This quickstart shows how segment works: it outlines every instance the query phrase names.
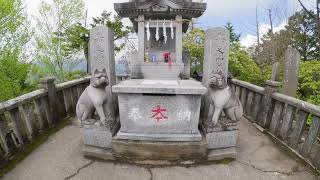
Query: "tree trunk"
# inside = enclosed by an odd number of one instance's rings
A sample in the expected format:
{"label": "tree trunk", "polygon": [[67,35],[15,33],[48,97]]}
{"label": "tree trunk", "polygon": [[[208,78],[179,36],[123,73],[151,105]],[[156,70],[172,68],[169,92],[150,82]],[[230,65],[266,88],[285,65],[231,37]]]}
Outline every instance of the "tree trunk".
{"label": "tree trunk", "polygon": [[91,71],[91,64],[89,58],[89,48],[88,44],[85,48],[84,46],[83,52],[84,50],[84,54],[87,64],[87,73],[89,73],[90,75]]}

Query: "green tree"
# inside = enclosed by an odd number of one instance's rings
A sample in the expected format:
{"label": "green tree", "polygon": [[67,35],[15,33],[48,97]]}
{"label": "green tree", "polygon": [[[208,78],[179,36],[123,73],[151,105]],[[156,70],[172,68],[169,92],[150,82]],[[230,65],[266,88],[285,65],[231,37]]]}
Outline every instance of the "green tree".
{"label": "green tree", "polygon": [[31,37],[32,33],[28,30],[27,26],[29,23],[27,20],[27,15],[21,0],[0,0],[0,90],[0,102],[15,97],[28,91],[31,89],[25,82],[29,67],[29,63],[26,62],[27,57],[26,54],[26,49],[28,49],[27,43],[28,43]]}
{"label": "green tree", "polygon": [[[91,30],[84,25],[80,23],[77,23],[67,29],[63,35],[68,41],[68,43],[66,47],[70,52],[75,51],[77,52],[84,51],[85,56],[88,61],[88,53],[89,35],[89,31]],[[114,41],[119,40],[124,38],[127,39],[129,35],[129,34],[133,32],[133,27],[129,26],[125,26],[123,20],[120,16],[115,15],[112,19],[111,13],[106,12],[105,10],[101,15],[101,16],[93,18],[93,23],[89,26],[91,26],[90,29],[99,25],[101,26],[105,26],[113,30],[115,34],[115,36]],[[117,43],[115,47],[115,51],[118,52],[124,48],[126,44],[124,43],[126,42],[119,42],[121,43]]]}
{"label": "green tree", "polygon": [[26,78],[28,74],[30,65],[29,63],[20,62],[17,56],[20,54],[17,54],[13,55],[11,54],[6,56],[2,55],[0,59],[0,90],[1,88],[0,95],[0,102],[6,100],[10,99],[22,94],[26,93],[31,90],[33,90],[33,87],[30,87],[26,82]]}
{"label": "green tree", "polygon": [[[276,62],[280,62],[282,69],[283,69],[285,63],[284,54],[287,49],[289,45],[297,49],[300,53],[304,61],[309,60],[316,59],[320,59],[320,53],[317,49],[317,45],[320,41],[320,37],[317,36],[316,20],[310,11],[311,15],[302,10],[302,11],[296,13],[290,17],[288,23],[283,30],[273,33],[269,31],[262,39],[262,43],[259,48],[259,52],[255,53],[257,54],[256,61],[262,69],[263,67],[269,66]],[[272,56],[274,52],[274,57]]]}
{"label": "green tree", "polygon": [[227,25],[223,26],[229,31],[230,35],[230,43],[235,43],[240,42],[240,40],[241,34],[236,34],[233,26],[231,22],[228,22]]}
{"label": "green tree", "polygon": [[313,104],[320,105],[320,61],[312,60],[314,61],[308,61],[300,63],[299,80],[298,95],[299,99],[301,99],[305,101],[307,101]]}
{"label": "green tree", "polygon": [[[71,70],[79,63],[74,59],[77,55],[75,51],[71,51],[67,44],[69,44],[68,39],[63,36],[66,31],[75,24],[80,23],[84,21],[84,4],[82,0],[51,0],[50,2],[46,1],[42,1],[39,10],[39,16],[37,16],[36,46],[36,51],[35,64],[36,64],[31,72],[31,79],[35,76],[40,77],[35,79],[45,76],[51,76],[55,77],[58,82],[66,81]],[[32,74],[32,72],[37,72],[37,74]]]}
{"label": "green tree", "polygon": [[292,37],[292,46],[296,48],[300,53],[304,61],[311,59],[315,59],[317,58],[319,59],[320,54],[317,50],[317,44],[320,40],[320,37],[317,37],[317,30],[315,15],[311,10],[310,14],[304,11],[301,11],[296,13],[292,16],[289,19],[287,28],[288,32]]}
{"label": "green tree", "polygon": [[199,28],[194,28],[192,31],[186,34],[183,39],[183,48],[189,53],[191,60],[191,72],[202,72],[203,68],[204,50],[204,44],[205,34],[204,30],[203,30]]}
{"label": "green tree", "polygon": [[260,69],[253,59],[251,57],[244,47],[241,47],[240,43],[234,43],[231,47],[229,58],[229,72],[232,74],[233,78],[234,78],[252,83],[258,85],[264,85],[265,80],[268,78],[268,75],[264,76],[263,75]]}
{"label": "green tree", "polygon": [[[270,30],[262,39],[262,43],[260,44],[259,53],[257,53],[256,59],[255,59],[260,68],[265,69],[265,66],[266,67],[270,66],[276,62],[280,62],[282,70],[284,67],[285,61],[284,56],[287,49],[289,45],[292,45],[292,39],[289,31],[285,29],[275,33],[271,33]],[[273,52],[274,54],[274,59],[273,56]]]}
{"label": "green tree", "polygon": [[[229,70],[233,77],[242,80],[250,82],[255,84],[262,85],[264,82],[265,77],[263,77],[260,69],[245,48],[241,46],[239,42],[234,41],[231,45],[229,59]],[[198,28],[194,28],[191,32],[187,33],[183,40],[183,46],[186,51],[188,51],[191,58],[191,71],[202,72],[203,63],[204,55],[204,46],[205,34],[204,30]],[[231,34],[235,31],[233,31],[231,27]]]}

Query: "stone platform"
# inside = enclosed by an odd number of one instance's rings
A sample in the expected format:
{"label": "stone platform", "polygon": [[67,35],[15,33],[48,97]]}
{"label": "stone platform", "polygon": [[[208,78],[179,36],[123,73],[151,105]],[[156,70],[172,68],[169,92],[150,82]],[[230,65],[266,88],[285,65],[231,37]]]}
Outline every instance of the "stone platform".
{"label": "stone platform", "polygon": [[141,68],[142,74],[145,79],[154,79],[171,80],[175,80],[180,79],[180,74],[182,73],[184,66],[184,64],[182,63],[174,63],[170,66],[169,67],[168,63],[143,63],[141,66]]}
{"label": "stone platform", "polygon": [[111,162],[100,161],[84,157],[82,151],[83,145],[78,124],[71,125],[66,127],[50,137],[49,140],[33,152],[10,172],[0,180],[102,180],[106,179],[111,180],[176,180],[192,180],[196,179],[209,180],[215,179],[232,180],[262,179],[271,180],[317,180],[317,176],[312,174],[305,166],[299,163],[289,156],[275,144],[264,134],[259,131],[247,120],[243,119],[240,124],[239,140],[237,144],[238,153],[234,161],[221,163],[208,163],[203,165],[191,166],[141,166]]}
{"label": "stone platform", "polygon": [[179,164],[189,163],[199,162],[205,160],[207,153],[207,144],[205,140],[198,142],[161,142],[143,141],[121,140],[114,140],[112,143],[112,148],[114,156],[119,160],[126,161],[133,163],[144,164]]}
{"label": "stone platform", "polygon": [[128,140],[114,139],[112,142],[112,149],[105,149],[88,145],[84,145],[83,150],[84,156],[94,158],[105,160],[124,162],[137,164],[150,165],[188,165],[222,160],[225,159],[235,159],[237,154],[236,147],[232,146],[225,148],[220,149],[208,150],[208,146],[207,139],[203,138],[202,141],[184,142],[168,142],[140,141]]}

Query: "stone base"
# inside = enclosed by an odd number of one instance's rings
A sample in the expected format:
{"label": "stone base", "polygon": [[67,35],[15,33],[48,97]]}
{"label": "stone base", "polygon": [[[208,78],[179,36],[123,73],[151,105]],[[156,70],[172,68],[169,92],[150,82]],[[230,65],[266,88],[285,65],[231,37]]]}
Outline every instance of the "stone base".
{"label": "stone base", "polygon": [[115,160],[114,155],[113,157],[112,150],[110,149],[105,149],[97,147],[90,146],[84,145],[83,150],[82,149],[84,156],[88,157],[99,158],[97,159],[108,160],[113,160],[111,161]]}
{"label": "stone base", "polygon": [[112,133],[109,128],[102,127],[98,125],[84,125],[81,129],[81,136],[82,134],[83,143],[86,145],[98,147],[103,148],[111,148],[112,137]]}
{"label": "stone base", "polygon": [[108,149],[85,145],[83,147],[83,152],[84,156],[91,158],[96,158],[109,161],[125,162],[146,165],[188,165],[213,161],[219,161],[225,159],[235,159],[237,154],[235,147],[226,148],[220,149],[208,150],[207,144],[207,140],[205,138],[200,142],[159,142],[143,141],[121,140],[112,140],[112,149]]}
{"label": "stone base", "polygon": [[112,144],[112,148],[114,156],[119,160],[130,161],[128,162],[139,163],[150,164],[150,162],[164,161],[169,162],[172,164],[182,164],[186,162],[197,162],[205,160],[207,155],[207,143],[205,139],[199,142],[161,142],[143,141],[121,140],[113,140]]}
{"label": "stone base", "polygon": [[207,144],[208,142],[208,148],[209,150],[214,149],[221,149],[226,148],[235,147],[237,142],[239,131],[240,130],[234,130],[232,131],[227,131],[213,132],[206,134]]}
{"label": "stone base", "polygon": [[208,134],[209,133],[217,132],[226,131],[230,131],[239,130],[239,123],[229,124],[220,124],[217,126],[213,126],[210,122],[210,125],[201,125],[201,127],[204,133]]}
{"label": "stone base", "polygon": [[168,63],[143,63],[141,66],[141,71],[144,79],[166,79],[164,80],[173,79],[180,79],[180,75],[183,71],[184,65],[183,63],[174,63],[170,66],[169,67]]}
{"label": "stone base", "polygon": [[118,132],[115,138],[115,139],[130,140],[150,141],[155,141],[164,142],[162,141],[168,142],[172,141],[183,142],[194,141],[198,141],[198,142],[202,140],[202,137],[200,133],[196,134],[144,134],[132,133],[128,133]]}
{"label": "stone base", "polygon": [[231,147],[231,148],[220,149],[212,150],[209,151],[208,154],[207,160],[210,161],[217,161],[225,159],[234,159],[236,158],[237,152],[235,147]]}

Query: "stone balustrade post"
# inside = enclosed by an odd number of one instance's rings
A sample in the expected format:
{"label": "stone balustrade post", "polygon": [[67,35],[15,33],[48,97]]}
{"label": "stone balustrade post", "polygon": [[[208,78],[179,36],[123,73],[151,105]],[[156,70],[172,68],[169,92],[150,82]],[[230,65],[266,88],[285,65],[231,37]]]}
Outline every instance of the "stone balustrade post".
{"label": "stone balustrade post", "polygon": [[56,112],[59,111],[58,106],[58,100],[56,90],[55,82],[55,78],[49,77],[50,78],[46,78],[42,79],[41,84],[44,89],[48,91],[48,98],[50,114],[50,118],[53,125],[55,125],[59,120],[59,114],[61,114]]}
{"label": "stone balustrade post", "polygon": [[260,126],[264,127],[268,126],[269,122],[268,116],[269,112],[272,107],[272,94],[278,92],[280,87],[281,87],[281,83],[276,81],[271,80],[267,80],[266,82],[265,93],[265,97],[264,95],[262,101],[261,105],[262,107],[258,117],[258,119],[257,121]]}
{"label": "stone balustrade post", "polygon": [[273,93],[278,92],[279,92],[279,88],[281,87],[281,83],[277,81],[269,80],[266,81],[266,86],[265,91],[268,96],[271,96]]}

